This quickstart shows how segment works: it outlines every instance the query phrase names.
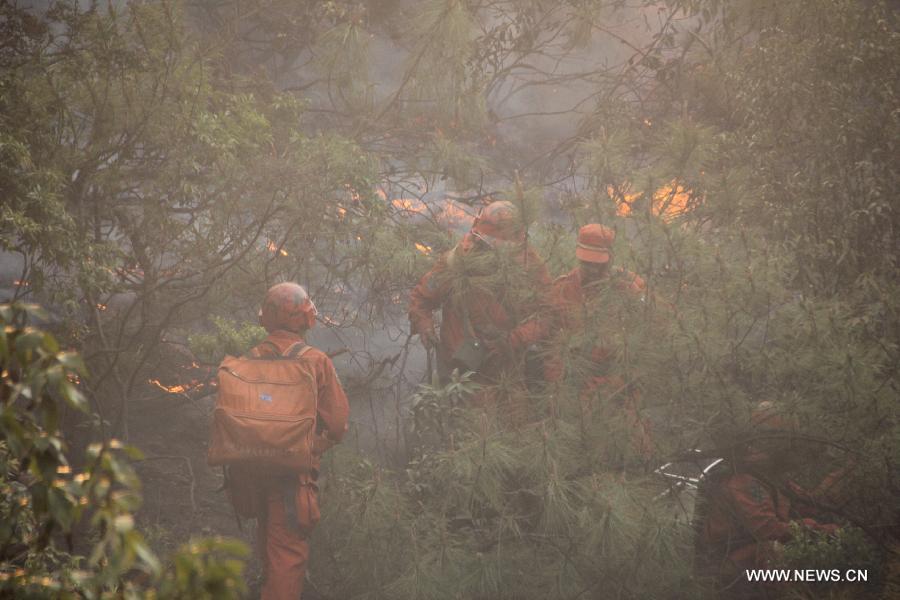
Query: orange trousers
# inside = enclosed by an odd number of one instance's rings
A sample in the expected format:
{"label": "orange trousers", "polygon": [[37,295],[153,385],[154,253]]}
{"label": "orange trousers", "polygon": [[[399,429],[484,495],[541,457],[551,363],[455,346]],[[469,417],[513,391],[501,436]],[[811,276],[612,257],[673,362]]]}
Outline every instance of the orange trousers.
{"label": "orange trousers", "polygon": [[266,516],[259,521],[257,545],[264,567],[264,582],[261,594],[261,600],[300,600],[309,554],[309,544],[296,526],[289,525],[284,503],[284,493],[277,489],[271,489],[266,494]]}

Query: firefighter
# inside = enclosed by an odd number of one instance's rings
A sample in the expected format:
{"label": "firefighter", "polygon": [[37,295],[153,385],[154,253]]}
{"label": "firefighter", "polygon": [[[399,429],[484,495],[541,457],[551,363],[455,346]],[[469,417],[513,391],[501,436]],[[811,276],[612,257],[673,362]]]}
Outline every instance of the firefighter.
{"label": "firefighter", "polygon": [[619,309],[630,303],[644,301],[646,290],[645,281],[636,274],[619,267],[613,267],[613,246],[615,239],[615,230],[600,224],[588,224],[580,228],[575,253],[579,263],[577,267],[554,282],[551,294],[556,328],[562,335],[562,343],[569,344],[576,342],[577,347],[564,353],[558,346],[545,363],[545,378],[551,384],[562,382],[567,377],[566,356],[570,364],[570,372],[574,363],[579,367],[581,411],[592,415],[598,398],[610,400],[609,405],[602,407],[607,417],[623,417],[630,431],[631,447],[644,460],[649,460],[652,453],[652,444],[649,423],[639,415],[637,404],[638,398],[636,389],[620,374],[615,371],[615,361],[620,350],[609,340],[621,330]]}
{"label": "firefighter", "polygon": [[793,440],[792,429],[770,401],[759,403],[752,415],[750,435],[734,447],[729,460],[708,476],[701,486],[697,509],[697,564],[701,574],[715,577],[722,589],[739,598],[764,598],[771,591],[761,584],[749,582],[745,570],[763,568],[778,556],[780,545],[791,539],[791,522],[795,521],[805,528],[830,534],[835,533],[839,527],[816,510],[814,496],[788,478],[789,471],[802,455]]}
{"label": "firefighter", "polygon": [[[507,201],[495,201],[484,207],[474,221],[470,230],[455,247],[441,256],[431,270],[425,274],[411,293],[409,312],[412,333],[417,334],[427,349],[436,348],[439,375],[445,380],[453,368],[476,372],[475,381],[482,383],[494,383],[504,369],[514,363],[514,358],[543,335],[541,321],[537,318],[541,303],[550,287],[550,277],[544,263],[526,242],[525,231],[514,205]],[[517,279],[498,284],[498,262],[501,254],[510,259]],[[440,336],[436,330],[433,312],[441,309]],[[490,403],[487,393],[475,400],[476,404]],[[466,277],[471,284],[463,290],[458,281]]]}
{"label": "firefighter", "polygon": [[[295,283],[279,283],[268,291],[259,314],[260,324],[269,332],[267,338],[250,352],[250,356],[265,358],[284,357],[286,352],[294,359],[305,361],[315,380],[317,414],[314,467],[310,473],[296,473],[284,470],[247,467],[230,469],[227,484],[230,496],[239,514],[258,518],[257,547],[264,570],[261,600],[296,600],[301,596],[309,552],[308,537],[319,516],[316,481],[321,453],[341,440],[347,429],[349,413],[348,402],[330,358],[325,353],[304,344],[306,332],[314,326],[317,313],[316,307],[303,287]],[[293,357],[293,348],[306,350]]]}

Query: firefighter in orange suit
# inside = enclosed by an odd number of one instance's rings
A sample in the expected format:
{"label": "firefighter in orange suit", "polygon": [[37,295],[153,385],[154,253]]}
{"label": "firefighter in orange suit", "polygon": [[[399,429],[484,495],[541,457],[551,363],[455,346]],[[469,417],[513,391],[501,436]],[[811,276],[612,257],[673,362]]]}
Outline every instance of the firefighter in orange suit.
{"label": "firefighter in orange suit", "polygon": [[[411,293],[409,312],[412,333],[419,335],[426,348],[436,347],[439,373],[445,378],[455,366],[454,358],[467,338],[473,339],[487,350],[487,358],[477,370],[476,382],[492,382],[511,362],[511,356],[518,354],[543,336],[545,330],[539,317],[542,297],[546,297],[551,281],[545,264],[526,242],[524,230],[514,205],[507,201],[495,201],[484,207],[474,221],[472,228],[455,247],[440,257],[431,270],[425,274]],[[461,295],[454,293],[450,273],[456,263],[477,256],[489,257],[492,252],[509,252],[524,277],[524,281],[512,282],[528,292],[525,296],[507,293],[508,289],[491,289],[474,286]],[[433,312],[442,310],[440,337],[436,331]]]}
{"label": "firefighter in orange suit", "polygon": [[[580,394],[583,410],[592,413],[596,394],[603,393],[612,399],[612,409],[622,411],[631,430],[631,438],[635,451],[645,459],[650,457],[652,449],[649,423],[638,414],[637,394],[620,374],[614,372],[614,360],[619,349],[609,344],[606,339],[617,318],[612,307],[603,303],[604,298],[617,296],[616,301],[643,301],[646,287],[642,277],[624,269],[612,267],[615,230],[600,224],[588,224],[579,229],[575,254],[580,263],[577,267],[554,282],[552,290],[552,303],[555,309],[555,324],[568,340],[578,335],[590,337],[579,353],[588,370]],[[545,378],[549,383],[560,382],[567,374],[561,352],[556,352],[545,362]]]}
{"label": "firefighter in orange suit", "polygon": [[791,521],[809,529],[830,534],[837,532],[838,525],[827,522],[826,516],[814,509],[817,492],[809,493],[787,477],[787,472],[799,454],[791,439],[791,429],[771,402],[761,402],[751,417],[752,437],[746,442],[738,444],[721,473],[712,472],[702,486],[698,503],[698,529],[697,550],[698,566],[703,574],[714,575],[722,589],[739,598],[765,598],[768,590],[765,586],[747,581],[745,570],[766,567],[772,559],[778,557],[778,544],[791,540]]}
{"label": "firefighter in orange suit", "polygon": [[315,348],[309,348],[301,354],[297,351],[305,348],[304,335],[315,324],[316,308],[303,287],[295,283],[281,283],[272,287],[266,295],[260,314],[260,323],[269,333],[266,339],[251,351],[251,356],[266,358],[285,357],[308,361],[315,376],[317,392],[317,430],[315,463],[311,473],[302,473],[231,467],[228,477],[227,487],[238,514],[258,518],[257,547],[264,570],[264,581],[261,593],[261,600],[297,600],[301,596],[309,551],[308,537],[319,518],[316,481],[320,455],[328,448],[341,440],[348,427],[349,405],[331,360],[326,354]]}

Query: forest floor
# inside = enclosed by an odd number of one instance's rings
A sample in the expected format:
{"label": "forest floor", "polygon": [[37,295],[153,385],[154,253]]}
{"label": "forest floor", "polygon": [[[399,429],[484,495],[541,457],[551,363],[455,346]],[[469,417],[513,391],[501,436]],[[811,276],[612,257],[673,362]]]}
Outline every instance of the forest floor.
{"label": "forest floor", "polygon": [[[221,469],[208,466],[206,460],[210,416],[214,403],[215,395],[194,399],[161,391],[131,408],[129,443],[142,451],[146,459],[136,463],[135,467],[142,483],[143,505],[137,516],[139,525],[153,548],[161,556],[167,556],[192,538],[218,536],[224,536],[242,540],[252,552],[255,533],[255,522],[242,519],[240,525],[223,489],[223,475]],[[251,553],[245,571],[252,598],[257,593],[261,566]]]}

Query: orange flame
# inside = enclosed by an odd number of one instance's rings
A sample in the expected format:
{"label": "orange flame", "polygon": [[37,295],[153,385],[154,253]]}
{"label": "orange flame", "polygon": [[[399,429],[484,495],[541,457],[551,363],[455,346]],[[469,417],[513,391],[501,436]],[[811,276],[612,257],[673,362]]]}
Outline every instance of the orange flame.
{"label": "orange flame", "polygon": [[[691,191],[686,189],[675,180],[659,188],[653,193],[651,207],[652,213],[666,221],[670,221],[676,217],[684,214],[690,210],[689,204],[692,197]],[[630,187],[626,185],[625,190],[617,193],[612,186],[607,187],[607,192],[617,205],[616,214],[623,217],[631,214],[634,202],[643,196],[642,192],[629,192]]]}
{"label": "orange flame", "polygon": [[281,256],[288,256],[288,252],[282,248],[281,248],[273,241],[269,240],[266,246],[268,250],[274,254],[277,254]]}
{"label": "orange flame", "polygon": [[416,242],[415,245],[416,249],[423,254],[428,255],[432,252],[432,248],[429,246]]}
{"label": "orange flame", "polygon": [[691,197],[691,192],[673,180],[672,182],[660,188],[654,193],[652,206],[654,214],[660,216],[665,220],[670,220],[678,216],[685,214],[689,209],[689,204]]}
{"label": "orange flame", "polygon": [[348,191],[352,202],[357,203],[360,201],[360,195],[358,191],[349,184],[345,184],[344,186]]}
{"label": "orange flame", "polygon": [[188,386],[182,385],[166,386],[157,379],[151,379],[147,382],[169,393],[178,394],[185,393],[189,388]]}
{"label": "orange flame", "polygon": [[400,198],[392,200],[391,204],[402,212],[419,214],[423,213],[428,209],[424,202],[414,198]]}
{"label": "orange flame", "polygon": [[101,303],[97,303],[96,306],[96,308],[100,311],[106,311],[108,307],[107,305]]}
{"label": "orange flame", "polygon": [[449,199],[445,204],[443,209],[438,216],[438,220],[449,225],[470,225],[474,220],[474,215],[471,214],[451,201]]}
{"label": "orange flame", "polygon": [[18,279],[13,282],[16,287],[26,287],[30,286],[30,282],[25,280],[18,280]]}

